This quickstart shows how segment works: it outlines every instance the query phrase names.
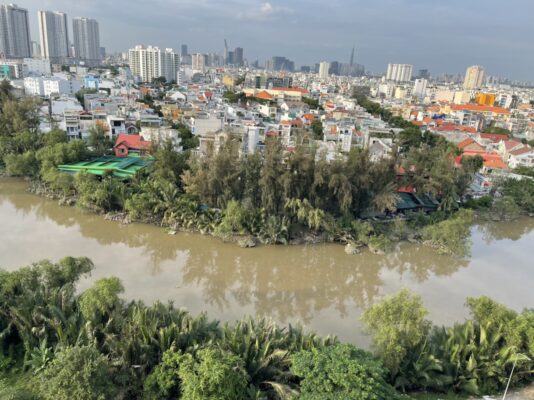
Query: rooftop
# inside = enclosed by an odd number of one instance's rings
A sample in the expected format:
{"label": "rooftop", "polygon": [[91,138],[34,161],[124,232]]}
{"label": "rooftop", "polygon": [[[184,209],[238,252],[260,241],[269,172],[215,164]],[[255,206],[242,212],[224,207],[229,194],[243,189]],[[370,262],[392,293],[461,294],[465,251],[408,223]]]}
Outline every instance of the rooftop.
{"label": "rooftop", "polygon": [[71,173],[75,173],[84,171],[94,175],[101,176],[107,172],[111,171],[115,177],[126,178],[132,177],[134,175],[140,170],[148,166],[153,162],[153,158],[146,158],[131,156],[126,157],[104,156],[92,160],[79,162],[73,164],[59,165],[58,168],[61,171]]}

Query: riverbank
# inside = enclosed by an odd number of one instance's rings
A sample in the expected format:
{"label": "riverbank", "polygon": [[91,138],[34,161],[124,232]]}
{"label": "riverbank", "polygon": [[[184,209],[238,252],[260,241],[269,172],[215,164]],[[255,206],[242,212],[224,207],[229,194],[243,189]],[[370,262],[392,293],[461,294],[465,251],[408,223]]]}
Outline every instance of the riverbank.
{"label": "riverbank", "polygon": [[[360,254],[365,247],[374,254],[383,255],[392,250],[397,243],[404,241],[419,243],[434,249],[441,254],[466,255],[469,249],[468,232],[472,218],[470,210],[460,210],[455,214],[439,212],[430,215],[422,212],[380,219],[374,218],[363,220],[337,220],[332,217],[312,208],[307,201],[296,200],[286,206],[295,215],[294,219],[267,215],[263,209],[245,209],[235,201],[231,201],[226,210],[210,209],[183,195],[175,199],[173,204],[168,204],[159,217],[153,214],[140,214],[128,207],[128,200],[125,209],[114,211],[105,210],[85,201],[85,207],[109,220],[127,224],[135,220],[164,228],[171,235],[181,232],[192,232],[216,237],[228,243],[234,243],[244,248],[255,247],[260,244],[313,245],[328,243],[337,243],[345,246],[344,251],[350,255]],[[37,195],[56,200],[61,206],[73,206],[81,204],[80,195],[53,189],[41,180],[30,180],[29,191]],[[311,223],[312,218],[318,222]],[[250,224],[243,221],[250,220]]]}

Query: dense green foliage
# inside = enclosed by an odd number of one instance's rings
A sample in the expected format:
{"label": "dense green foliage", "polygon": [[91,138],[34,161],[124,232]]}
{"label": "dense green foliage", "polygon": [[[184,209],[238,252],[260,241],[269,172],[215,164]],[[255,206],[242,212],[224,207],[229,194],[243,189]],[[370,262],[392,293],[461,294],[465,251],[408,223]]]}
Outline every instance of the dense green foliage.
{"label": "dense green foliage", "polygon": [[526,310],[519,314],[501,305],[486,297],[469,298],[466,304],[473,318],[449,328],[441,327],[430,328],[430,322],[425,319],[427,312],[418,296],[403,291],[372,306],[362,317],[373,337],[374,347],[386,366],[391,365],[392,383],[396,388],[407,389],[428,389],[446,391],[451,390],[474,394],[493,392],[504,389],[515,361],[515,372],[512,379],[513,384],[533,379],[531,372],[534,365],[534,311]]}
{"label": "dense green foliage", "polygon": [[370,399],[393,399],[398,397],[393,387],[399,390],[430,390],[480,394],[502,390],[515,363],[512,385],[530,382],[534,361],[534,312],[527,310],[517,313],[485,297],[467,299],[471,319],[451,327],[432,327],[419,297],[405,291],[372,306],[363,316],[373,340],[374,356],[351,345],[303,332],[300,327],[281,328],[269,321],[249,319],[222,325],[217,321],[210,321],[202,314],[195,318],[169,304],[156,303],[151,306],[121,300],[122,284],[115,278],[103,278],[79,295],[75,289],[77,281],[91,272],[93,265],[87,258],[66,258],[56,263],[43,261],[13,272],[0,272],[0,395],[16,399],[176,399]]}
{"label": "dense green foliage", "polygon": [[327,400],[348,399],[361,400],[384,399],[394,399],[398,397],[394,389],[385,381],[386,371],[379,362],[369,354],[349,344],[342,344],[319,349],[315,348],[308,351],[301,351],[293,356],[291,371],[297,376],[301,378],[299,399],[306,400]]}
{"label": "dense green foliage", "polygon": [[38,393],[46,400],[104,400],[112,398],[115,394],[115,388],[111,379],[111,370],[108,359],[93,346],[75,346],[59,350],[54,359],[35,379],[39,388]]}

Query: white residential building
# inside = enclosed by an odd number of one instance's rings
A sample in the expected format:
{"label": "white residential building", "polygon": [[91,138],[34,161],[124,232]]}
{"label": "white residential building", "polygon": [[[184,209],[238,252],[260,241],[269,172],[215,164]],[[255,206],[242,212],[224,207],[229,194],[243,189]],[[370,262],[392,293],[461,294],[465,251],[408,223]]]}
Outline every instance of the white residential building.
{"label": "white residential building", "polygon": [[81,89],[81,83],[76,80],[70,80],[58,77],[26,77],[24,80],[24,88],[27,95],[43,96],[48,97],[53,96],[72,95]]}
{"label": "white residential building", "polygon": [[485,82],[485,70],[483,66],[478,65],[474,65],[467,68],[464,82],[464,89],[472,89],[479,88],[483,86]]}
{"label": "white residential building", "polygon": [[319,79],[320,79],[324,80],[328,78],[329,74],[330,63],[328,62],[324,62],[324,61],[319,64]]}
{"label": "white residential building", "polygon": [[31,48],[29,26],[28,13],[27,9],[21,8],[14,4],[0,5],[0,52],[7,58],[18,58],[31,57]]}
{"label": "white residential building", "polygon": [[58,77],[47,77],[43,79],[43,96],[48,97],[55,95],[73,95],[81,89],[81,85],[80,81],[74,80],[69,80]]}
{"label": "white residential building", "polygon": [[41,58],[52,60],[53,63],[63,63],[69,56],[69,42],[67,22],[67,17],[65,13],[52,11],[38,11],[38,20],[40,39]]}
{"label": "white residential building", "polygon": [[40,77],[26,77],[24,80],[24,85],[25,93],[28,95],[43,96],[44,92],[44,88],[43,79]]}
{"label": "white residential building", "polygon": [[425,79],[416,79],[415,82],[413,91],[413,95],[421,99],[422,99],[426,96],[426,92],[428,84],[428,81]]}
{"label": "white residential building", "polygon": [[174,52],[172,48],[162,50],[158,47],[154,47],[150,46],[146,47],[139,45],[134,48],[130,49],[128,55],[129,65],[133,75],[140,78],[143,82],[151,82],[154,78],[165,77],[168,82],[172,81],[176,79],[180,64],[180,56]]}
{"label": "white residential building", "polygon": [[413,65],[405,64],[393,64],[389,63],[386,75],[386,80],[397,82],[406,82],[411,80],[413,71]]}
{"label": "white residential building", "polygon": [[97,21],[93,19],[80,17],[73,19],[73,26],[74,46],[75,56],[78,60],[82,61],[91,66],[98,65],[100,62],[100,43],[99,26]]}

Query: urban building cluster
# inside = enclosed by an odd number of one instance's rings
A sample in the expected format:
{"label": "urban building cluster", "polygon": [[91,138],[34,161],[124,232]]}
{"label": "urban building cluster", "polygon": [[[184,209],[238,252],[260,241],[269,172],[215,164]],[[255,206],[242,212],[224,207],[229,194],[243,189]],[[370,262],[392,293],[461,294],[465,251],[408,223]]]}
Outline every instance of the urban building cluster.
{"label": "urban building cluster", "polygon": [[0,63],[0,79],[9,79],[14,87],[27,95],[44,97],[47,101],[42,110],[42,127],[43,133],[58,125],[72,139],[86,139],[93,127],[100,126],[113,141],[121,135],[140,135],[146,142],[171,139],[179,150],[182,142],[177,127],[188,128],[198,139],[198,154],[217,147],[230,135],[240,141],[242,155],[263,151],[266,137],[278,135],[289,150],[303,134],[331,159],[356,147],[367,149],[374,160],[393,154],[401,130],[370,113],[359,104],[353,95],[365,87],[367,97],[392,113],[427,131],[440,135],[456,145],[464,157],[478,155],[485,161],[473,190],[478,193],[487,191],[493,176],[512,173],[516,167],[534,167],[534,89],[488,75],[482,65],[469,66],[464,74],[433,77],[426,68],[414,73],[414,65],[390,63],[383,75],[366,75],[364,67],[356,62],[353,48],[348,62],[322,61],[313,66],[304,66],[297,70],[293,61],[281,56],[272,57],[261,67],[258,61],[249,63],[241,46],[231,51],[225,39],[221,54],[190,53],[187,44],[182,44],[179,51],[150,45],[138,45],[119,55],[103,60],[97,22],[87,18],[73,18],[72,42],[66,13],[51,11],[38,11],[40,46],[30,40],[27,10],[11,4],[0,6],[0,46],[4,56]]}

